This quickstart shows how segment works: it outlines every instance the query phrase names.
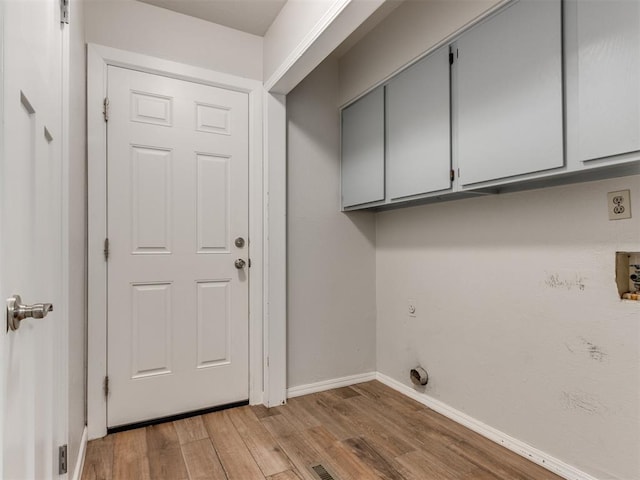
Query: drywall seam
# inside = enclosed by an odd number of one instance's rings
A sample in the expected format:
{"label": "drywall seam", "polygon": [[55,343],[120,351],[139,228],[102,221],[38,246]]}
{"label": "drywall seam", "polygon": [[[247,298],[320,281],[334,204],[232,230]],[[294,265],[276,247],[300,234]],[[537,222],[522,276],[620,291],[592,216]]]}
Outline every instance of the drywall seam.
{"label": "drywall seam", "polygon": [[81,440],[77,459],[75,467],[73,474],[72,480],[80,480],[82,477],[85,459],[86,455],[86,451],[88,440],[88,429],[85,424]]}
{"label": "drywall seam", "polygon": [[328,390],[348,386],[377,379],[377,372],[368,372],[370,373],[359,374],[337,378],[319,382],[292,387],[287,389],[287,397],[292,398]]}
{"label": "drywall seam", "polygon": [[450,419],[464,426],[490,440],[522,456],[548,470],[559,475],[568,480],[597,480],[596,478],[558,459],[500,431],[428,395],[418,392],[412,388],[401,383],[377,371],[376,379],[391,388],[413,399]]}

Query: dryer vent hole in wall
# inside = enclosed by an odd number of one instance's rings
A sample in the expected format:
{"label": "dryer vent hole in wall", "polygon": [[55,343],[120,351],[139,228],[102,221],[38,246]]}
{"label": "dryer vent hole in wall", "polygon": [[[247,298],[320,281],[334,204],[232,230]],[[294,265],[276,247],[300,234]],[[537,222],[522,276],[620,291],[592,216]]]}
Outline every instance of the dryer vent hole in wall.
{"label": "dryer vent hole in wall", "polygon": [[427,371],[421,367],[418,366],[413,369],[411,369],[410,374],[410,378],[413,384],[417,386],[423,386],[427,384],[429,379]]}
{"label": "dryer vent hole in wall", "polygon": [[615,261],[616,275],[616,281],[619,297],[624,300],[640,301],[640,252],[617,252]]}

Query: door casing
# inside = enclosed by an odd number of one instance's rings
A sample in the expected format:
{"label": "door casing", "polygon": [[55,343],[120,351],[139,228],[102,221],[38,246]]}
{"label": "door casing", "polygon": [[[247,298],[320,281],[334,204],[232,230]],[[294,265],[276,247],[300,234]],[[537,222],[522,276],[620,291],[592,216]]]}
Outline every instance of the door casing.
{"label": "door casing", "polygon": [[[268,220],[267,216],[268,168],[263,161],[263,104],[265,93],[262,82],[90,43],[87,54],[87,80],[88,206],[88,360],[87,387],[88,438],[93,440],[107,434],[107,403],[103,387],[107,369],[107,264],[104,257],[104,241],[106,237],[106,178],[106,125],[103,115],[103,103],[107,90],[107,66],[112,65],[207,85],[211,85],[248,93],[249,101],[249,254],[251,260],[249,295],[249,400],[251,404],[275,405],[283,402],[286,395],[286,387],[283,381],[286,366],[284,362],[277,362],[277,366],[269,367],[269,339],[273,337],[284,338],[284,321],[268,323],[268,273],[265,259],[268,255]],[[286,341],[278,341],[277,357],[286,358],[284,348]]]}

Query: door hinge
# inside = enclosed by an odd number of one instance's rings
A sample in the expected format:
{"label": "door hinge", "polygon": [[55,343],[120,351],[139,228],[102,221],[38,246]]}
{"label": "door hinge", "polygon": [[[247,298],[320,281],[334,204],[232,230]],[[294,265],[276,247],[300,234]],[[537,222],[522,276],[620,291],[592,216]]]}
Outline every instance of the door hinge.
{"label": "door hinge", "polygon": [[108,122],[109,118],[109,99],[106,97],[105,96],[103,103],[103,111],[104,121],[107,122]]}
{"label": "door hinge", "polygon": [[449,62],[451,66],[454,62],[454,57],[453,52],[450,52],[449,55]]}
{"label": "door hinge", "polygon": [[452,168],[450,171],[450,181],[454,181],[455,177],[455,172]]}
{"label": "door hinge", "polygon": [[59,467],[59,475],[62,475],[67,473],[68,469],[67,448],[67,444],[60,446],[59,447],[58,461]]}
{"label": "door hinge", "polygon": [[60,19],[60,23],[65,24],[69,24],[69,1],[71,0],[59,0],[60,2],[60,10],[61,14]]}
{"label": "door hinge", "polygon": [[109,256],[110,252],[110,246],[109,239],[107,238],[105,238],[104,243],[104,248],[103,252],[104,252],[105,261],[108,261]]}
{"label": "door hinge", "polygon": [[110,392],[109,385],[109,377],[105,375],[103,383],[103,388],[105,397],[109,397],[108,396]]}

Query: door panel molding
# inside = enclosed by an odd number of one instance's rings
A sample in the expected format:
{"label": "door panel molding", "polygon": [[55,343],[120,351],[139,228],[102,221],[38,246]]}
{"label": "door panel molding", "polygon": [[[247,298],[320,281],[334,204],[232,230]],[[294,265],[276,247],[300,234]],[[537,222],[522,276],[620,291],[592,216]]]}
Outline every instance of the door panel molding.
{"label": "door panel molding", "polygon": [[[286,365],[282,362],[269,367],[264,360],[268,355],[268,343],[263,339],[269,335],[285,337],[280,323],[273,326],[281,330],[272,332],[265,319],[269,278],[266,273],[265,256],[271,251],[265,235],[268,220],[266,206],[268,167],[263,165],[263,103],[265,92],[261,82],[139,54],[93,44],[88,44],[87,55],[88,204],[88,369],[87,388],[88,434],[89,440],[105,436],[107,432],[107,403],[103,388],[107,367],[107,265],[105,261],[104,246],[107,231],[106,206],[107,193],[106,182],[106,124],[104,118],[103,103],[107,90],[107,66],[116,66],[246,93],[249,99],[249,253],[251,260],[251,274],[249,290],[249,399],[251,404],[266,403],[263,392],[285,398],[285,385],[279,383],[268,389],[269,378],[284,378]],[[221,117],[203,116],[203,124],[209,128],[224,129]],[[286,358],[283,348],[286,342],[278,342],[278,357]]]}

